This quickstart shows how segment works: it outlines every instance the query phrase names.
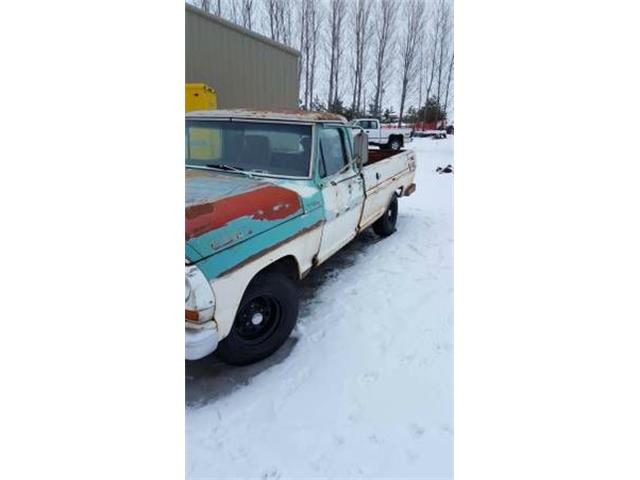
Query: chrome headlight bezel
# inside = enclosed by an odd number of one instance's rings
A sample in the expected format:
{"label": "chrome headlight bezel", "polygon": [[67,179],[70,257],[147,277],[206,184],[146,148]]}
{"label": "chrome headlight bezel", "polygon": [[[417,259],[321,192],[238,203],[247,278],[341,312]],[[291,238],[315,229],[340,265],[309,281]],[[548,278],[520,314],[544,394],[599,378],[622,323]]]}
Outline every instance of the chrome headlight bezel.
{"label": "chrome headlight bezel", "polygon": [[194,265],[185,266],[185,319],[191,322],[202,323],[212,320],[216,305],[214,292],[209,282],[199,268]]}

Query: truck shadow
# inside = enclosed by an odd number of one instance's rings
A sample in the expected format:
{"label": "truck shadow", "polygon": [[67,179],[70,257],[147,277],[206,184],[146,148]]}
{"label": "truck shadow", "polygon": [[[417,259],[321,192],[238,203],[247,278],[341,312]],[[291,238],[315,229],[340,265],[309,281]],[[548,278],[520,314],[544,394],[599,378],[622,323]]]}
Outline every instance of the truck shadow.
{"label": "truck shadow", "polygon": [[[295,347],[298,340],[294,337],[290,337],[280,349],[268,358],[249,366],[238,367],[225,364],[212,355],[196,361],[185,362],[185,398],[187,407],[199,407],[215,401],[228,395],[238,389],[248,385],[252,379],[264,371],[286,360]],[[301,283],[301,294],[300,317],[308,313],[317,291],[324,284],[337,276],[341,270],[354,264],[363,250],[381,239],[368,228],[346,246],[317,268],[313,269]]]}

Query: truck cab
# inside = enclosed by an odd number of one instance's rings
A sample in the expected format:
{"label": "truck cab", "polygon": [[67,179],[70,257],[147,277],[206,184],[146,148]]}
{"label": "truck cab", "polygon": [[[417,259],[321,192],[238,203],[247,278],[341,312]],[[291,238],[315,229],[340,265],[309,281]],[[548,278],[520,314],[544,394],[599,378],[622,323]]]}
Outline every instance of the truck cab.
{"label": "truck cab", "polygon": [[390,235],[395,231],[399,198],[413,193],[416,162],[414,152],[368,151],[368,137],[362,131],[353,138],[350,126],[343,117],[329,113],[235,110],[190,112],[186,117],[185,140],[185,336],[185,355],[188,360],[201,358],[213,352],[228,363],[241,365],[258,361],[275,351],[286,339],[296,323],[298,312],[298,281],[352,240],[360,231],[371,226],[382,237]]}

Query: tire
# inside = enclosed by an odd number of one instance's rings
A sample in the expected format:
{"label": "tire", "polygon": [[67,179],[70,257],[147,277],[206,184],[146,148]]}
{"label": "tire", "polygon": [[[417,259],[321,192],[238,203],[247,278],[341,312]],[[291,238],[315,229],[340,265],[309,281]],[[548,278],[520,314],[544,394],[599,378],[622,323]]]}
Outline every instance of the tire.
{"label": "tire", "polygon": [[388,141],[388,148],[392,150],[400,150],[402,147],[402,143],[400,139],[396,137],[393,138]]}
{"label": "tire", "polygon": [[398,203],[397,196],[394,194],[390,203],[386,211],[373,225],[373,229],[375,233],[383,237],[387,237],[396,231],[395,225],[396,226],[398,210]]}
{"label": "tire", "polygon": [[275,352],[287,339],[295,325],[298,317],[299,297],[298,287],[292,279],[281,273],[267,272],[258,275],[254,278],[245,292],[239,307],[231,330],[226,338],[221,341],[216,351],[216,355],[224,362],[233,365],[247,365],[263,359]]}

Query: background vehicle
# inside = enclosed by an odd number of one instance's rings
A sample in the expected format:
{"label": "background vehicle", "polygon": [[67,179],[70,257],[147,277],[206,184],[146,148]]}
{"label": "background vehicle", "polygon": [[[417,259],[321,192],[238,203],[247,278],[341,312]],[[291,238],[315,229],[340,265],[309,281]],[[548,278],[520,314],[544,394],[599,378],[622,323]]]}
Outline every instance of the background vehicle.
{"label": "background vehicle", "polygon": [[186,117],[185,286],[185,355],[188,360],[201,358],[214,351],[223,360],[232,364],[253,363],[273,353],[288,337],[296,322],[298,313],[298,281],[352,240],[358,232],[370,226],[382,237],[395,232],[399,197],[413,194],[416,163],[414,152],[368,151],[368,138],[362,132],[352,138],[351,128],[343,117],[327,113],[218,110],[188,113]]}
{"label": "background vehicle", "polygon": [[448,133],[446,125],[446,121],[447,120],[443,119],[438,121],[429,121],[427,122],[419,121],[414,124],[414,137],[432,137],[438,139],[446,138]]}
{"label": "background vehicle", "polygon": [[372,118],[361,118],[352,120],[351,125],[362,128],[369,138],[369,144],[377,146],[383,149],[399,150],[407,143],[411,141],[411,137],[412,129],[408,128],[400,128],[386,127],[382,128],[379,120]]}

